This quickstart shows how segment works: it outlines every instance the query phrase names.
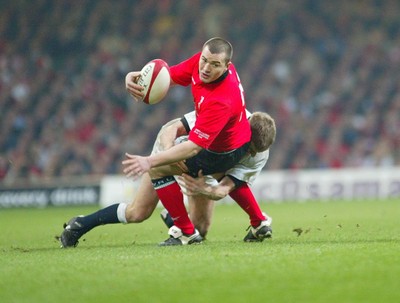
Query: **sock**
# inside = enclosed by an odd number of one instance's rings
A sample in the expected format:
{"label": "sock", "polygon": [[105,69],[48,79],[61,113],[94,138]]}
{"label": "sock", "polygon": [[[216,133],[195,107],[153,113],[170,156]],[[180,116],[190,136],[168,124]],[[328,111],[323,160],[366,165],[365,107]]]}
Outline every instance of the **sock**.
{"label": "sock", "polygon": [[163,221],[168,228],[171,228],[174,224],[174,223],[170,215],[166,209],[164,209],[161,213],[161,217]]}
{"label": "sock", "polygon": [[79,218],[79,223],[80,221],[83,225],[83,233],[86,233],[95,227],[101,225],[107,224],[120,223],[120,220],[118,219],[117,210],[119,206],[119,204],[114,204],[99,210],[89,215],[82,217]]}
{"label": "sock", "polygon": [[251,190],[247,183],[234,190],[229,194],[231,198],[235,200],[238,205],[249,215],[250,220],[250,224],[254,227],[258,227],[262,221],[266,219],[261,210]]}
{"label": "sock", "polygon": [[128,223],[126,217],[125,213],[127,208],[128,204],[124,203],[120,203],[118,206],[117,211],[117,215],[119,222],[124,223],[122,224],[126,224]]}
{"label": "sock", "polygon": [[185,206],[184,201],[183,195],[178,184],[175,180],[173,176],[163,177],[163,178],[151,180],[161,202],[167,210],[171,217],[174,222],[174,225],[180,228],[184,234],[189,235],[194,234],[194,226],[190,220]]}

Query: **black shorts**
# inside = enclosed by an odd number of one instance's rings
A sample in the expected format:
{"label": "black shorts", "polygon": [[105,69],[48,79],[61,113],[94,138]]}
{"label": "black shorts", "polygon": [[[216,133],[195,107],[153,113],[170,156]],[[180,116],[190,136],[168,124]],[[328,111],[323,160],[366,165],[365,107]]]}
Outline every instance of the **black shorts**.
{"label": "black shorts", "polygon": [[201,169],[204,175],[209,175],[215,173],[219,173],[224,172],[236,165],[246,153],[248,150],[250,144],[249,142],[232,151],[223,153],[218,153],[214,152],[204,149],[195,156],[186,160],[185,162],[188,168],[190,176],[197,177]]}

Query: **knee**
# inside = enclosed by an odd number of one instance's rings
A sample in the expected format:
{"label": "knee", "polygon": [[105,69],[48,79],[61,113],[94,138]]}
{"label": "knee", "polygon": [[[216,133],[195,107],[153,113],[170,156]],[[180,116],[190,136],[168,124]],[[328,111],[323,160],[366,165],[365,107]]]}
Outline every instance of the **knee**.
{"label": "knee", "polygon": [[134,204],[130,204],[126,209],[125,213],[126,219],[128,223],[140,223],[144,221],[150,217],[152,212],[148,209],[144,208],[136,208]]}
{"label": "knee", "polygon": [[162,171],[157,167],[153,168],[152,167],[148,173],[149,175],[152,180],[154,179],[158,179],[163,177]]}

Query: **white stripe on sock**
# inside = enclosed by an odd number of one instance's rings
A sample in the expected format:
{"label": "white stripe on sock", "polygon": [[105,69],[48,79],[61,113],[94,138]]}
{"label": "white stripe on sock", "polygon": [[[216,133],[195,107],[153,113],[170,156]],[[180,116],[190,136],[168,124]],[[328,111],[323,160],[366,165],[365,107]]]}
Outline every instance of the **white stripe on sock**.
{"label": "white stripe on sock", "polygon": [[120,203],[118,206],[117,210],[117,214],[118,220],[122,223],[126,224],[128,223],[125,215],[125,212],[128,204],[124,203]]}

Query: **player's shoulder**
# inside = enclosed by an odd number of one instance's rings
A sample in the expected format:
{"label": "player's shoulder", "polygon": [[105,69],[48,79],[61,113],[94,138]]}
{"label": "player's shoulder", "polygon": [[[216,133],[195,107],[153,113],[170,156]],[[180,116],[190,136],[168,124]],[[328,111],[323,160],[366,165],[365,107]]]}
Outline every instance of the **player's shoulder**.
{"label": "player's shoulder", "polygon": [[253,168],[257,167],[264,166],[267,161],[268,161],[269,155],[269,150],[265,150],[267,151],[257,153],[255,156],[251,156],[250,154],[246,154],[240,161],[239,163],[240,163],[246,167]]}
{"label": "player's shoulder", "polygon": [[199,64],[200,56],[201,56],[201,52],[197,52],[199,53],[196,53],[191,56],[186,60],[183,62],[187,62],[193,65],[197,65]]}
{"label": "player's shoulder", "polygon": [[232,73],[236,73],[236,71],[237,73],[236,68],[233,62],[230,62],[229,67],[228,65],[228,70]]}

